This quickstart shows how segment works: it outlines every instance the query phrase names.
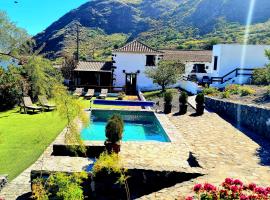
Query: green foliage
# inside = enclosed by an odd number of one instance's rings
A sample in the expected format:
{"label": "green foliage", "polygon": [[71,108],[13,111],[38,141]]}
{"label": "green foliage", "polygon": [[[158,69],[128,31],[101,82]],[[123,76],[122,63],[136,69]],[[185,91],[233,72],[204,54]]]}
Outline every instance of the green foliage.
{"label": "green foliage", "polygon": [[187,104],[188,98],[188,94],[184,91],[182,92],[181,93],[179,97],[179,103],[183,104],[183,105]]}
{"label": "green foliage", "polygon": [[126,94],[124,92],[120,92],[118,95],[118,100],[123,100],[125,98]]}
{"label": "green foliage", "polygon": [[27,87],[28,85],[24,78],[23,79],[22,73],[23,69],[20,67],[9,66],[6,70],[0,67],[0,110],[3,110],[8,109],[19,103],[20,99],[20,97],[24,94],[22,93],[27,93]]}
{"label": "green foliage", "polygon": [[164,102],[167,104],[171,104],[172,100],[173,100],[173,96],[172,92],[168,91],[167,90],[164,94]]}
{"label": "green foliage", "polygon": [[88,178],[88,176],[86,172],[82,172],[80,173],[67,174],[65,173],[57,173],[50,175],[47,181],[45,181],[42,179],[38,179],[34,180],[33,185],[33,194],[32,198],[38,200],[45,200],[49,198],[47,197],[51,197],[63,200],[82,200],[84,199],[83,190],[81,186],[81,185],[83,181],[84,180]]}
{"label": "green foliage", "polygon": [[147,76],[153,80],[153,82],[161,86],[162,87],[162,91],[165,91],[165,89],[167,86],[175,84],[179,79],[185,68],[184,64],[178,62],[172,61],[160,61],[158,65],[159,66],[154,68],[152,67],[147,69],[145,73],[146,73]]}
{"label": "green foliage", "polygon": [[203,93],[199,93],[199,95],[198,93],[195,99],[196,103],[200,105],[203,105],[205,100],[204,94]]}
{"label": "green foliage", "polygon": [[225,88],[225,92],[227,92],[227,93],[232,95],[236,95],[240,93],[240,90],[241,86],[236,84],[229,84],[231,85],[227,85]]}
{"label": "green foliage", "polygon": [[203,94],[206,95],[215,96],[219,94],[219,90],[217,88],[211,87],[207,87],[203,89]]}
{"label": "green foliage", "polygon": [[113,115],[108,121],[107,125],[106,126],[106,134],[107,140],[113,143],[119,142],[122,138],[123,131],[124,127],[124,123],[122,117],[118,115]]}
{"label": "green foliage", "polygon": [[252,79],[254,84],[259,85],[266,85],[270,84],[270,66],[266,66],[268,67],[257,69],[255,69],[253,73],[253,79]]}
{"label": "green foliage", "polygon": [[266,86],[268,87],[265,89],[267,89],[265,95],[264,93],[264,97],[267,99],[270,99],[270,86]]}
{"label": "green foliage", "polygon": [[221,92],[220,95],[221,98],[227,98],[225,99],[230,98],[230,94],[231,95],[229,91],[223,91],[225,92]]}
{"label": "green foliage", "polygon": [[[84,108],[80,100],[70,95],[67,90],[63,85],[54,85],[53,91],[53,95],[55,103],[56,103],[58,112],[63,119],[67,120],[67,126],[65,135],[65,139],[67,144],[71,145],[71,148],[76,152],[77,150],[82,152],[86,151],[85,147],[80,137],[80,127],[77,126],[81,122],[84,127],[87,126],[88,122],[88,118],[85,112],[84,113]],[[77,145],[79,145],[79,149],[77,149]]]}
{"label": "green foliage", "polygon": [[241,96],[243,96],[254,95],[256,91],[250,87],[248,86],[241,86],[239,90],[240,97]]}
{"label": "green foliage", "polygon": [[127,170],[123,168],[123,167],[120,160],[119,161],[119,156],[115,153],[109,154],[105,152],[103,152],[95,163],[93,167],[92,174],[93,172],[94,177],[98,175],[100,173],[115,174],[119,175],[119,176],[116,181],[116,184],[124,185],[126,190],[128,200],[130,199],[130,194],[128,185],[127,180],[129,178],[126,174]]}
{"label": "green foliage", "polygon": [[18,54],[21,46],[26,43],[29,39],[29,37],[26,32],[26,31],[22,29],[17,27],[14,23],[11,23],[5,12],[0,11],[0,42],[1,40],[0,47],[0,58],[3,58],[10,59],[10,56],[16,57],[20,56]]}
{"label": "green foliage", "polygon": [[32,56],[28,61],[23,67],[26,73],[30,83],[31,87],[31,89],[32,97],[36,97],[41,94],[41,95],[52,96],[52,89],[54,85],[61,83],[63,79],[59,71],[54,68],[53,67],[50,61],[39,56]]}

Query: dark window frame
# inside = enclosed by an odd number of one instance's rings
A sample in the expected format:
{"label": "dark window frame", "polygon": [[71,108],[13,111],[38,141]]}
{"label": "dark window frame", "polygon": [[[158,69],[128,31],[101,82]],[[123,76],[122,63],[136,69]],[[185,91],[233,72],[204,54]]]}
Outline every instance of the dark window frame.
{"label": "dark window frame", "polygon": [[218,60],[218,56],[214,56],[214,70],[216,71],[217,70]]}
{"label": "dark window frame", "polygon": [[156,66],[156,55],[146,55],[146,66]]}

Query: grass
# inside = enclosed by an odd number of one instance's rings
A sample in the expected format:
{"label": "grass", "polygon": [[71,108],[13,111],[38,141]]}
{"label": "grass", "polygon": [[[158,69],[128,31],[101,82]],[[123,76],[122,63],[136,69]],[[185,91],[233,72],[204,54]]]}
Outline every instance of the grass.
{"label": "grass", "polygon": [[[143,93],[144,97],[148,100],[151,100],[157,98],[163,97],[164,94],[163,94],[161,90],[156,90],[154,91],[145,92]],[[173,93],[177,93],[179,91],[176,89],[167,89],[165,90]]]}
{"label": "grass", "polygon": [[9,111],[4,112],[0,112],[0,174],[9,174],[9,180],[13,179],[24,170],[36,161],[46,148],[57,136],[64,128],[66,124],[66,121],[62,120],[56,112],[45,112],[37,114],[19,114],[18,109],[14,109]]}

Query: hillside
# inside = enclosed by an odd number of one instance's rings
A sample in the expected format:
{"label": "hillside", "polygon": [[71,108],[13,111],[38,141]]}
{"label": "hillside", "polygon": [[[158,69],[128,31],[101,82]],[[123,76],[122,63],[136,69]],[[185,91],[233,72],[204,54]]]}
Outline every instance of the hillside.
{"label": "hillside", "polygon": [[[43,50],[50,58],[58,57],[64,54],[72,55],[75,51],[76,43],[76,24],[79,24],[80,29],[80,54],[83,59],[102,59],[109,55],[112,48],[122,45],[128,40],[137,38],[156,48],[179,48],[189,49],[208,48],[213,44],[217,42],[241,42],[244,34],[244,27],[248,13],[249,3],[243,3],[243,0],[132,0],[92,0],[69,12],[51,25],[45,30],[34,37],[38,46],[46,44]],[[270,22],[268,21],[270,17],[270,0],[257,0],[254,10],[253,19],[253,23],[251,29],[251,38],[249,43],[269,43]]]}

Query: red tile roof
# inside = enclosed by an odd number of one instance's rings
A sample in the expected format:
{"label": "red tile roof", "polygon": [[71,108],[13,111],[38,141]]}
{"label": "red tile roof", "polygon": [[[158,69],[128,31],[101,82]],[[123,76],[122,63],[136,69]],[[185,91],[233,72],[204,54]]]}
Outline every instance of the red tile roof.
{"label": "red tile roof", "polygon": [[135,40],[131,42],[120,48],[114,50],[114,52],[126,52],[139,53],[156,54],[162,54],[162,52],[154,49],[146,45],[139,41]]}
{"label": "red tile roof", "polygon": [[88,72],[92,71],[107,72],[111,72],[112,67],[112,63],[110,62],[99,62],[93,61],[89,62],[79,61],[79,64],[78,62],[77,66],[74,71],[90,71]]}
{"label": "red tile roof", "polygon": [[164,53],[163,59],[165,60],[169,60],[185,62],[211,62],[212,60],[212,51],[200,50],[162,50]]}

